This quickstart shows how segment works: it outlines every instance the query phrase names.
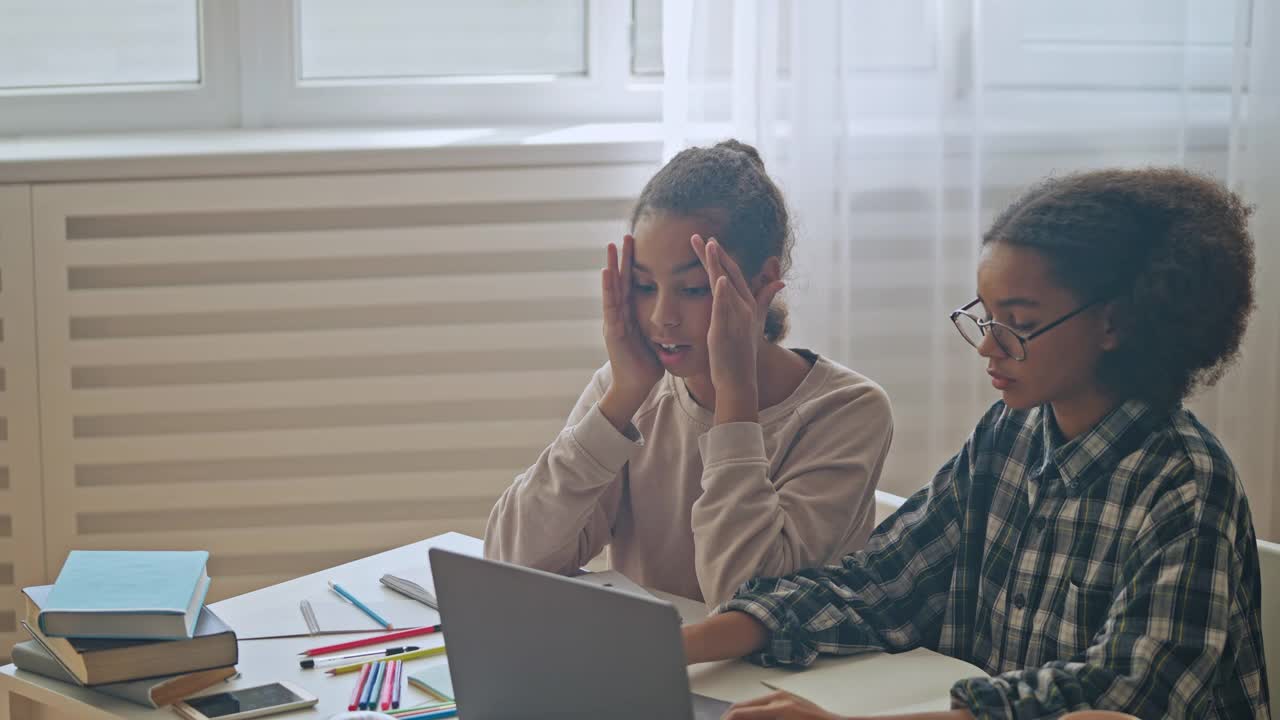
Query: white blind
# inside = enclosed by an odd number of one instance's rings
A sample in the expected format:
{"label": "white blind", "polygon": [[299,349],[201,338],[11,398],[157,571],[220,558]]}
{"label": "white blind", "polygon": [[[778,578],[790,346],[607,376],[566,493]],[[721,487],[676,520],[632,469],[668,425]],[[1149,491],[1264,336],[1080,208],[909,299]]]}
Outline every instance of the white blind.
{"label": "white blind", "polygon": [[199,8],[196,0],[113,0],[109,2],[90,2],[86,0],[0,0],[0,90],[200,82]]}
{"label": "white blind", "polygon": [[357,4],[342,0],[300,0],[300,38],[301,72],[303,80],[336,80],[457,76],[509,75],[580,75],[586,73],[586,0],[543,0],[535,3],[516,0],[471,0],[461,3],[438,0],[370,0]]}

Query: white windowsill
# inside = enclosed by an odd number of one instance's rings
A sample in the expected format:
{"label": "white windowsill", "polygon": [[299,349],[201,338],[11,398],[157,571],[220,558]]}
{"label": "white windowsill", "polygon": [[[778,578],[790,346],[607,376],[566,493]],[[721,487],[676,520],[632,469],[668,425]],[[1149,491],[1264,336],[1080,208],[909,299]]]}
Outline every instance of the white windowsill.
{"label": "white windowsill", "polygon": [[[632,163],[657,164],[661,159],[663,131],[661,122],[502,127],[445,128],[243,129],[0,138],[0,184],[426,170],[462,168]],[[901,108],[881,116],[870,115],[851,122],[846,132],[864,149],[879,147],[884,140],[948,138],[953,149],[967,146],[954,141],[980,136],[986,152],[1013,152],[1049,148],[1071,150],[1082,144],[1094,153],[1108,148],[1166,147],[1181,142],[1192,148],[1225,146],[1229,121],[1229,97],[1201,97],[1183,107],[1166,96],[1106,97],[1108,113],[1095,97],[1087,104],[1062,93],[1040,97],[1022,92],[1011,99],[993,95],[981,119],[959,112],[941,117]],[[686,127],[690,138],[700,144],[726,138],[733,129],[728,124],[706,123]],[[789,122],[775,126],[780,138],[790,135]],[[920,152],[935,152],[928,143],[919,146]]]}
{"label": "white windowsill", "polygon": [[615,123],[552,127],[416,129],[392,128],[237,130],[20,137],[0,140],[0,184],[135,179],[426,170],[472,167],[511,167],[568,164],[625,163],[657,163],[661,154],[661,126],[656,123]]}

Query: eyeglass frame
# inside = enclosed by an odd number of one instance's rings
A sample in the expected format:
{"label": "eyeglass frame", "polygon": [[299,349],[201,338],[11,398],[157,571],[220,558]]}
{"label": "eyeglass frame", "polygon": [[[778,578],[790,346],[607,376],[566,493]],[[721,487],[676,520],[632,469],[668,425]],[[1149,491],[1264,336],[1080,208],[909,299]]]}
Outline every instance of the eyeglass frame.
{"label": "eyeglass frame", "polygon": [[1028,335],[1025,335],[1006,324],[991,320],[985,320],[967,311],[983,301],[980,297],[976,297],[973,301],[951,312],[949,317],[953,324],[964,339],[976,349],[978,344],[973,343],[960,327],[956,319],[962,315],[972,319],[976,324],[981,335],[985,338],[987,334],[987,329],[994,326],[1002,328],[1011,334],[1018,340],[1021,351],[1021,357],[1016,356],[1007,349],[995,338],[996,345],[1014,360],[1018,362],[1024,362],[1028,356],[1027,343],[1071,319],[1085,310],[1107,299],[1097,298],[1082,305]]}

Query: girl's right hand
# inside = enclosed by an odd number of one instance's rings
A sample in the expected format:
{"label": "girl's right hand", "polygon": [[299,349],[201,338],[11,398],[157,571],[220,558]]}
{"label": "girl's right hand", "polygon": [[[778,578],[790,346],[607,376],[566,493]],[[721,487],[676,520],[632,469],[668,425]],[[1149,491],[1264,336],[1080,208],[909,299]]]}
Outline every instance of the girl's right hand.
{"label": "girl's right hand", "polygon": [[602,272],[602,287],[604,323],[603,332],[612,371],[612,384],[600,402],[600,409],[619,431],[627,426],[656,383],[663,377],[664,370],[636,318],[631,296],[632,288],[631,276],[634,253],[634,237],[625,235],[620,262],[616,244],[609,243],[607,253],[607,265]]}

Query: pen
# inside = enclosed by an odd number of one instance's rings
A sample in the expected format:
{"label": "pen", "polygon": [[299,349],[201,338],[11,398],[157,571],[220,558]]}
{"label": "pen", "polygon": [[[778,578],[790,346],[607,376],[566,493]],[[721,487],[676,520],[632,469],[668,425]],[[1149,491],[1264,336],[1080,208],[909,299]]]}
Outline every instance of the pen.
{"label": "pen", "polygon": [[[393,656],[389,656],[386,660],[410,660],[444,654],[447,649],[443,646],[421,649]],[[354,664],[340,666],[325,670],[328,675],[338,675],[358,671],[360,667],[361,663],[354,663]]]}
{"label": "pen", "polygon": [[302,669],[312,669],[324,665],[337,663],[342,664],[337,661],[343,661],[362,657],[394,655],[419,649],[419,646],[405,646],[401,647],[394,647],[383,650],[372,651],[317,659],[304,659],[299,662]]}
{"label": "pen", "polygon": [[441,631],[443,625],[438,625],[403,630],[392,633],[324,646],[307,650],[298,654],[308,656],[321,655],[361,647],[430,634]]}
{"label": "pen", "polygon": [[387,621],[346,590],[336,583],[329,581],[328,586],[335,592],[350,602],[376,622],[387,629],[393,629],[392,624]]}
{"label": "pen", "polygon": [[369,673],[370,667],[367,663],[361,670],[349,703],[348,710],[353,711],[359,709],[359,702],[363,692],[364,685],[367,680]]}

